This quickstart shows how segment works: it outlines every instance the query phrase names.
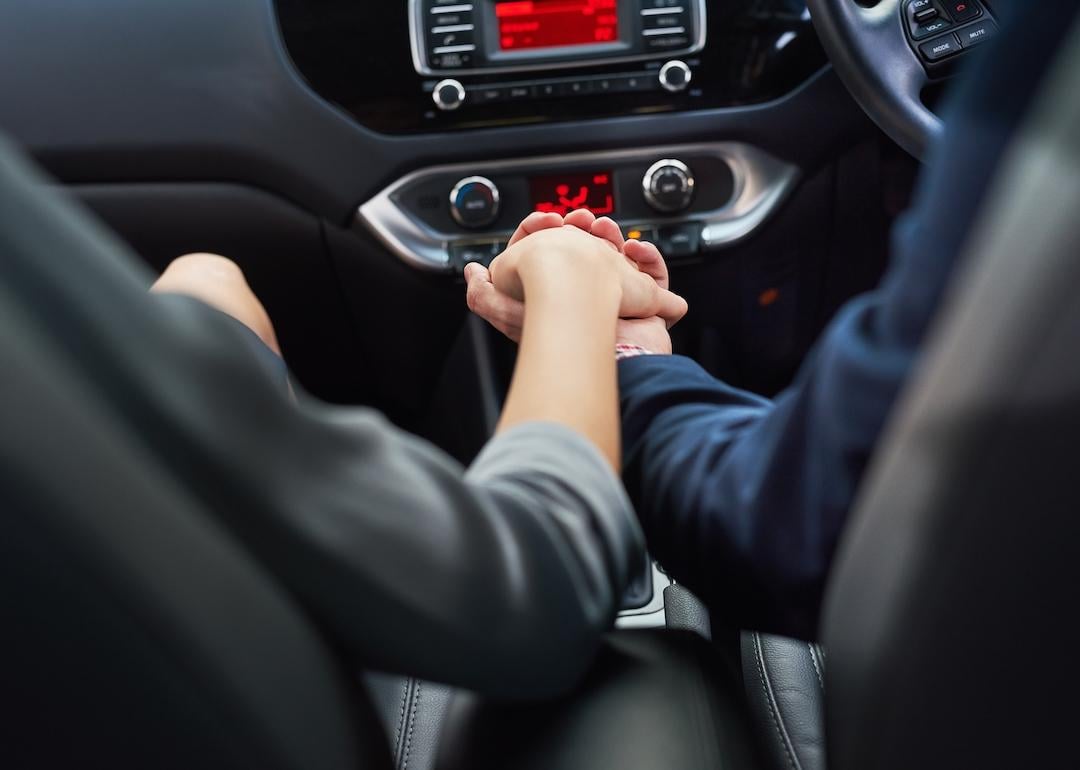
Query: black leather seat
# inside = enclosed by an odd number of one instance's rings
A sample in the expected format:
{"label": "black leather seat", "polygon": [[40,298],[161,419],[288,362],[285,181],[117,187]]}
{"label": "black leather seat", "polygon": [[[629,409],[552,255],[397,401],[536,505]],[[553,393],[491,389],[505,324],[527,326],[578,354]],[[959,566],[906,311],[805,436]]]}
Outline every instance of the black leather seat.
{"label": "black leather seat", "polygon": [[454,690],[447,686],[396,675],[369,673],[364,676],[364,682],[385,730],[396,770],[432,770],[435,766],[440,736]]}
{"label": "black leather seat", "polygon": [[825,655],[818,644],[746,630],[741,635],[741,654],[744,688],[767,766],[773,770],[825,770]]}

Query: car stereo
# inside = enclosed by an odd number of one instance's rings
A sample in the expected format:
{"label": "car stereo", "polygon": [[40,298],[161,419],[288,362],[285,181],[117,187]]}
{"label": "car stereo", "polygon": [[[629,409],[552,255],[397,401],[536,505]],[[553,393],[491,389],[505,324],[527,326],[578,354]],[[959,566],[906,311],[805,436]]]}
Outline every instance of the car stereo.
{"label": "car stereo", "polygon": [[494,73],[615,63],[695,53],[704,47],[706,0],[410,0],[412,50],[415,69],[422,75],[453,73]]}

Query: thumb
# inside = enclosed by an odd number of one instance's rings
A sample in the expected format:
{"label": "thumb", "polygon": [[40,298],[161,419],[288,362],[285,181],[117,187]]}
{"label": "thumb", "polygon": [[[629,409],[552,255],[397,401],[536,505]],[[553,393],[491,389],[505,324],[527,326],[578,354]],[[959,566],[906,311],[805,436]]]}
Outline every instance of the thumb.
{"label": "thumb", "polygon": [[470,262],[464,266],[464,278],[467,284],[471,284],[476,281],[483,282],[490,282],[490,274],[487,268],[477,262]]}
{"label": "thumb", "polygon": [[684,298],[666,289],[662,289],[659,293],[659,306],[656,315],[664,319],[667,324],[668,328],[672,327],[685,316],[688,311],[688,304]]}

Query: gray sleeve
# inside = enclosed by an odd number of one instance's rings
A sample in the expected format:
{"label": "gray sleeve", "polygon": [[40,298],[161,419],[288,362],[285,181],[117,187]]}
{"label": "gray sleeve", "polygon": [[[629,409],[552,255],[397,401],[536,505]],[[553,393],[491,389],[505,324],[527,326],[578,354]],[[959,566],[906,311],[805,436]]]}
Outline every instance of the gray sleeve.
{"label": "gray sleeve", "polygon": [[155,461],[202,502],[203,508],[254,553],[356,666],[411,674],[507,697],[547,696],[569,687],[586,668],[602,633],[610,627],[619,598],[643,549],[637,523],[616,478],[589,444],[569,430],[552,425],[524,425],[494,439],[469,472],[437,449],[400,431],[369,410],[292,403],[260,365],[237,324],[193,302],[157,303],[145,294],[149,276],[120,244],[0,146],[0,293],[49,355],[62,359]]}

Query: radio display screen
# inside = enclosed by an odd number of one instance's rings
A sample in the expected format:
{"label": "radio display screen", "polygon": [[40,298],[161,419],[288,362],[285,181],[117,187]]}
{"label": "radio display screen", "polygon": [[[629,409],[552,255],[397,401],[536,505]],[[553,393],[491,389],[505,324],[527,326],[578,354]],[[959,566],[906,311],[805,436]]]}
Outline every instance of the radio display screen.
{"label": "radio display screen", "polygon": [[564,216],[574,210],[584,208],[599,216],[610,214],[615,210],[613,177],[610,171],[590,173],[576,173],[533,177],[529,180],[532,203],[535,211],[544,212],[554,212]]}
{"label": "radio display screen", "polygon": [[618,41],[618,25],[617,0],[496,0],[495,11],[499,27],[500,50],[505,51],[612,43]]}

